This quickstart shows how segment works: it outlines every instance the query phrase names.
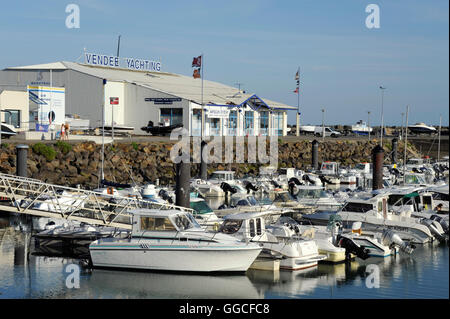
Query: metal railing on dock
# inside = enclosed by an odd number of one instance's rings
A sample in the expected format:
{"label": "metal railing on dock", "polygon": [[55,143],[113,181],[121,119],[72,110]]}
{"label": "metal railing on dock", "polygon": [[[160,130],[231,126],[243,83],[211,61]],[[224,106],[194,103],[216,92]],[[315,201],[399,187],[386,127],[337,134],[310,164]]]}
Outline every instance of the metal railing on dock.
{"label": "metal railing on dock", "polygon": [[5,174],[0,174],[0,211],[5,211],[44,217],[59,218],[84,222],[94,225],[100,225],[131,229],[131,214],[127,212],[129,209],[144,208],[165,210],[172,209],[193,212],[191,209],[170,204],[165,204],[153,202],[133,197],[129,197],[105,194],[87,190],[56,185],[43,182],[35,179]]}

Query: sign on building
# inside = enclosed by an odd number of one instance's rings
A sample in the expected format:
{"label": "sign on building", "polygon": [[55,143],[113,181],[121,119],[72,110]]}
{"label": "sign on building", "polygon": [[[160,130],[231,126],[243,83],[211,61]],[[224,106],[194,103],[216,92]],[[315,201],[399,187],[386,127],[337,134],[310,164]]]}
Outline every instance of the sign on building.
{"label": "sign on building", "polygon": [[230,111],[227,107],[210,106],[206,107],[207,110],[207,114],[208,118],[228,118],[229,116]]}
{"label": "sign on building", "polygon": [[85,64],[97,66],[101,66],[117,68],[125,68],[133,70],[147,71],[156,72],[160,72],[161,68],[161,62],[159,61],[131,58],[120,58],[116,56],[112,56],[99,54],[89,53],[85,52]]}
{"label": "sign on building", "polygon": [[30,104],[29,110],[37,110],[38,117],[37,119],[37,123],[42,125],[55,124],[63,124],[65,121],[65,88],[41,86],[27,86]]}

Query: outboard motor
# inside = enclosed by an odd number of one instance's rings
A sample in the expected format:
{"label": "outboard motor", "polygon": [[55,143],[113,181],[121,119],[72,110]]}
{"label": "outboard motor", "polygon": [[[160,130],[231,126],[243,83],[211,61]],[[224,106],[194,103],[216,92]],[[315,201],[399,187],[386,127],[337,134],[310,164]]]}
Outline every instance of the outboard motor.
{"label": "outboard motor", "polygon": [[431,233],[441,242],[445,242],[447,239],[445,235],[444,231],[439,222],[426,218],[422,218],[418,221],[422,224],[428,227]]}
{"label": "outboard motor", "polygon": [[364,260],[368,258],[369,258],[369,250],[362,247],[358,245],[351,239],[343,236],[339,234],[336,239],[337,239],[337,246],[340,247],[345,248],[345,252],[346,258],[348,261],[350,258],[350,254],[353,254],[360,258]]}
{"label": "outboard motor", "polygon": [[247,194],[249,194],[251,190],[256,191],[254,192],[258,191],[258,187],[256,187],[250,182],[248,182],[245,187],[247,190]]}
{"label": "outboard motor", "polygon": [[449,233],[449,226],[446,220],[445,220],[440,216],[436,215],[432,215],[430,218],[430,219],[435,221],[439,223],[441,226],[444,232],[448,235]]}
{"label": "outboard motor", "polygon": [[319,175],[319,178],[323,184],[331,184],[329,180],[323,175]]}
{"label": "outboard motor", "polygon": [[282,186],[275,181],[273,180],[269,181],[274,185],[274,187],[278,188],[282,188]]}
{"label": "outboard motor", "polygon": [[398,234],[394,233],[393,231],[389,229],[385,229],[382,234],[381,239],[382,244],[391,248],[396,245],[404,252],[408,253],[406,254],[411,254],[416,247],[413,245],[408,244],[403,241]]}
{"label": "outboard motor", "polygon": [[163,189],[161,189],[158,194],[162,199],[167,201],[168,203],[173,204],[173,200],[172,199],[167,192]]}
{"label": "outboard motor", "polygon": [[389,172],[397,177],[400,176],[400,171],[396,168],[391,168],[389,171]]}
{"label": "outboard motor", "polygon": [[221,189],[225,192],[231,192],[229,193],[234,194],[238,191],[236,189],[227,183],[226,182],[222,182],[220,186]]}
{"label": "outboard motor", "polygon": [[312,178],[311,180],[309,176],[305,174],[304,176],[303,174],[302,180],[306,181],[307,182],[313,184],[311,185],[315,185],[315,181],[312,180]]}
{"label": "outboard motor", "polygon": [[288,182],[290,183],[292,182],[296,185],[302,185],[304,184],[297,179],[299,178],[293,177],[291,178],[290,178]]}
{"label": "outboard motor", "polygon": [[289,191],[289,192],[293,197],[294,195],[294,190],[296,186],[294,182],[293,181],[289,181],[288,185]]}

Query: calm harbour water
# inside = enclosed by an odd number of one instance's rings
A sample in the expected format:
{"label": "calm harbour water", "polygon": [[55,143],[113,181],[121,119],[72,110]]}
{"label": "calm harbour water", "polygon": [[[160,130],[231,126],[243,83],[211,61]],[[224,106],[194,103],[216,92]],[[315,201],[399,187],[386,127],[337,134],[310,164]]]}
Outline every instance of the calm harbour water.
{"label": "calm harbour water", "polygon": [[[21,231],[17,225],[27,226],[22,217],[20,224],[16,218],[0,215],[0,298],[168,298],[172,299],[207,298],[248,298],[265,299],[280,298],[396,298],[449,298],[449,247],[445,245],[427,245],[418,247],[410,257],[401,253],[395,257],[381,258],[371,258],[365,261],[357,260],[348,265],[344,264],[334,265],[319,264],[317,268],[294,272],[286,271],[274,272],[250,270],[245,274],[235,275],[204,275],[106,270],[81,268],[80,288],[67,288],[65,267],[70,264],[79,264],[79,259],[57,256],[59,252],[49,250],[44,252],[36,247],[34,239],[25,231]],[[366,288],[366,281],[368,274],[365,267],[370,264],[378,265],[380,272],[380,288]]]}

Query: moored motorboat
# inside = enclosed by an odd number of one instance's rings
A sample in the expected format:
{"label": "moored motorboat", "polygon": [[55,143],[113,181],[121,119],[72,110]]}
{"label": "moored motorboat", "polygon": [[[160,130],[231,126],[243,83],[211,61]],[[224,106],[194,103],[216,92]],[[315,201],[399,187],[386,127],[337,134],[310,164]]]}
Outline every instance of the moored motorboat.
{"label": "moored motorboat", "polygon": [[107,238],[94,241],[89,247],[93,267],[104,267],[172,271],[199,272],[243,272],[247,270],[261,251],[261,247],[253,243],[246,243],[238,240],[234,237],[219,233],[208,232],[201,228],[190,213],[176,210],[135,209],[128,212],[133,216],[132,230],[130,238],[124,239]]}
{"label": "moored motorboat", "polygon": [[251,213],[245,213],[229,215],[224,217],[224,221],[220,229],[221,232],[232,235],[245,241],[249,241],[257,243],[264,248],[259,258],[281,257],[279,269],[294,270],[300,270],[316,266],[319,261],[325,259],[326,256],[319,254],[317,246],[314,241],[299,237],[295,237],[288,227],[280,224],[273,224],[267,227],[265,223],[264,212],[255,212]]}

